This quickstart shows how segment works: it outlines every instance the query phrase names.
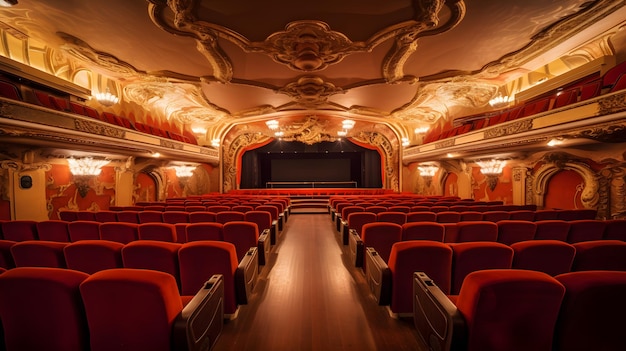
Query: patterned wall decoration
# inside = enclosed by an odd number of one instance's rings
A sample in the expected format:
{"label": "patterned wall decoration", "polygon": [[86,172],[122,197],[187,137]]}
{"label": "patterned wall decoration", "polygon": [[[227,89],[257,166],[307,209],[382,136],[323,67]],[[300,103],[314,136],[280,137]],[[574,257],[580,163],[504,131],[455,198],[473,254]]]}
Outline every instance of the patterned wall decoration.
{"label": "patterned wall decoration", "polygon": [[67,165],[53,164],[50,169],[46,173],[46,199],[48,214],[50,219],[58,219],[58,212],[64,210],[87,210],[91,211],[106,210],[114,203],[115,193],[115,168],[110,166],[103,167],[100,175],[92,179],[89,183],[90,187],[84,197],[80,195]]}
{"label": "patterned wall decoration", "polygon": [[510,166],[505,166],[503,169],[503,173],[497,179],[497,183],[494,189],[492,190],[488,187],[487,177],[481,173],[480,167],[473,167],[471,171],[472,180],[473,196],[476,201],[502,201],[506,204],[509,204],[513,203],[513,192],[511,178],[512,180],[512,170]]}

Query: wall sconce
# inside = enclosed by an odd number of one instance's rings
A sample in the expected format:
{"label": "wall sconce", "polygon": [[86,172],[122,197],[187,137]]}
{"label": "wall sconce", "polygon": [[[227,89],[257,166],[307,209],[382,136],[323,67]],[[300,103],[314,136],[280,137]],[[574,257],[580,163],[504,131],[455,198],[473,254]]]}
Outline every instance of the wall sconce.
{"label": "wall sconce", "polygon": [[409,146],[410,145],[410,141],[409,138],[405,137],[402,137],[401,140],[402,146],[405,147]]}
{"label": "wall sconce", "polygon": [[502,173],[504,165],[505,167],[506,162],[502,160],[497,160],[493,159],[495,160],[479,161],[475,162],[480,166],[480,170],[482,174],[486,176],[487,185],[492,192],[497,184],[498,178]]}
{"label": "wall sconce", "polygon": [[271,130],[277,130],[279,126],[279,122],[276,120],[270,120],[265,122],[267,127]]}
{"label": "wall sconce", "polygon": [[111,94],[109,88],[107,88],[105,93],[99,92],[101,93],[96,93],[95,96],[96,100],[101,104],[108,107],[118,103],[119,101],[119,97],[115,96],[116,95]]}
{"label": "wall sconce", "polygon": [[76,186],[80,196],[84,198],[87,194],[90,188],[90,181],[101,173],[101,168],[110,162],[107,160],[98,160],[91,157],[87,157],[79,159],[71,158],[67,159],[70,171],[73,176],[75,186]]}
{"label": "wall sconce", "polygon": [[428,165],[424,165],[418,166],[418,170],[420,175],[424,180],[425,182],[427,187],[430,187],[432,180],[432,179],[439,168],[435,165],[427,164]]}
{"label": "wall sconce", "polygon": [[221,147],[220,146],[220,140],[219,138],[215,138],[211,140],[211,146],[217,148]]}
{"label": "wall sconce", "polygon": [[178,165],[176,166],[172,166],[178,178],[183,178],[185,179],[191,177],[193,174],[193,172],[196,168],[196,166],[188,165]]}
{"label": "wall sconce", "polygon": [[416,135],[422,134],[426,134],[429,130],[430,128],[426,126],[422,127],[418,127],[414,129],[414,134],[418,134]]}

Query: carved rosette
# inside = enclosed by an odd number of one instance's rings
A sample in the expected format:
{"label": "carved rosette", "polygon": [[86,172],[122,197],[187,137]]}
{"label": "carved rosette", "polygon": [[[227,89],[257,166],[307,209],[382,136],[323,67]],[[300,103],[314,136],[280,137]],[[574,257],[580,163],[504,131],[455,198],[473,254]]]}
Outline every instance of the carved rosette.
{"label": "carved rosette", "polygon": [[343,89],[336,87],[333,83],[325,82],[322,78],[313,76],[300,77],[296,82],[289,83],[284,87],[276,91],[288,95],[301,105],[305,107],[313,108],[327,103],[329,97],[335,94],[343,93]]}

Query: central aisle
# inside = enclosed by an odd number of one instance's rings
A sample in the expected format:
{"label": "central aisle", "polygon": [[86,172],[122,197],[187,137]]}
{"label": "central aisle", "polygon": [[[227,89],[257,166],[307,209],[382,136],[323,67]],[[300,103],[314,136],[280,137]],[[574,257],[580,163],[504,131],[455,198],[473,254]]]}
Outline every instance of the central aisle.
{"label": "central aisle", "polygon": [[390,318],[384,307],[378,306],[368,292],[363,273],[349,265],[337,238],[334,226],[328,214],[290,215],[284,231],[272,253],[273,266],[264,268],[249,304],[241,307],[238,318],[227,322],[214,350],[290,350],[420,350],[412,320],[398,320]]}

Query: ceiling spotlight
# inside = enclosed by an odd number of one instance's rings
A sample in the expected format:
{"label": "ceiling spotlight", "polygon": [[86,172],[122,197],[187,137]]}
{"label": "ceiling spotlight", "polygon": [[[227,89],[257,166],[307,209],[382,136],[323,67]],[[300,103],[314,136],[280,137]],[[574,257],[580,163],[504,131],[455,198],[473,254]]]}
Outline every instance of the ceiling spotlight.
{"label": "ceiling spotlight", "polygon": [[355,124],[355,121],[351,120],[344,120],[343,119],[342,124],[343,129],[348,130],[353,128]]}
{"label": "ceiling spotlight", "polygon": [[347,135],[347,131],[343,130],[339,130],[341,131],[337,131],[337,135],[340,137],[345,137]]}
{"label": "ceiling spotlight", "polygon": [[267,126],[270,130],[274,130],[278,129],[279,125],[279,122],[276,120],[270,120],[265,122]]}
{"label": "ceiling spotlight", "polygon": [[508,96],[502,96],[501,94],[497,94],[499,95],[495,97],[490,100],[489,99],[489,104],[493,107],[501,107],[505,106],[514,99]]}

